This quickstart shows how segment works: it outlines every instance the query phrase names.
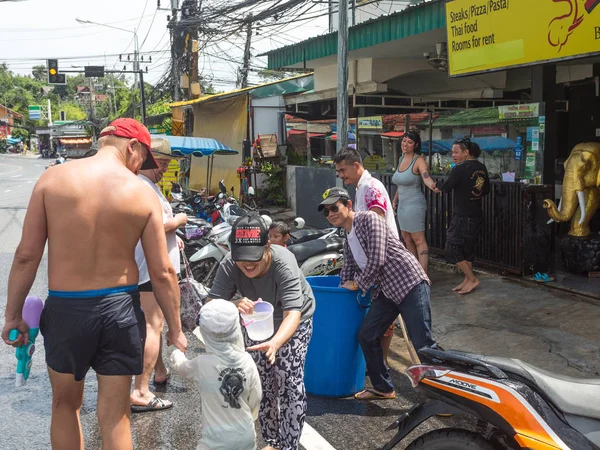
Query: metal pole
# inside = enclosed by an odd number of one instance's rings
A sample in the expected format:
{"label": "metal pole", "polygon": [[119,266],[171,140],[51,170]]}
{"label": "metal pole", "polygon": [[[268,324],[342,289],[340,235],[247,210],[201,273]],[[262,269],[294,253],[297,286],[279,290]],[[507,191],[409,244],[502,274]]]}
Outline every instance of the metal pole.
{"label": "metal pole", "polygon": [[249,66],[251,54],[252,23],[253,17],[252,13],[250,13],[247,18],[247,34],[245,47],[244,54],[243,64],[241,76],[241,88],[243,89],[248,87],[248,80]]}
{"label": "metal pole", "polygon": [[352,0],[352,25],[353,27],[356,23],[356,0]]}
{"label": "metal pole", "polygon": [[429,153],[428,157],[429,161],[429,169],[431,172],[432,168],[432,164],[433,146],[432,142],[433,140],[433,126],[432,128],[433,122],[433,115],[432,111],[429,111]]}
{"label": "metal pole", "polygon": [[[52,155],[54,149],[53,149],[52,128],[52,119],[51,102],[49,98],[47,101],[48,111],[47,109],[48,117],[49,135],[49,140],[50,154]],[[8,123],[8,111],[7,113],[7,125]],[[8,124],[6,129],[8,135]]]}
{"label": "metal pole", "polygon": [[[136,72],[135,76],[134,85],[138,83],[137,73],[139,72],[139,54],[138,39],[136,30],[135,27],[133,32],[134,34],[134,72]],[[141,85],[140,88],[141,90]]]}
{"label": "metal pole", "polygon": [[336,151],[338,151],[347,145],[348,133],[348,0],[339,0],[338,7],[339,26],[338,27],[338,81],[337,104],[337,132]]}
{"label": "metal pole", "polygon": [[143,71],[139,71],[141,90],[140,88],[141,102],[141,110],[142,122],[145,126],[146,124],[146,107],[145,90],[143,78]]}

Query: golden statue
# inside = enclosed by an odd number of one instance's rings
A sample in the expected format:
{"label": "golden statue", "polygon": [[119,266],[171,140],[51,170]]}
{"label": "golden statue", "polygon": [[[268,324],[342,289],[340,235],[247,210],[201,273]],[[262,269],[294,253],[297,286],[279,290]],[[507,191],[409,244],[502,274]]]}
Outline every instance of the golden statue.
{"label": "golden statue", "polygon": [[600,205],[600,143],[588,143],[577,144],[564,164],[565,170],[562,189],[562,196],[558,208],[552,200],[546,199],[543,205],[548,211],[551,221],[562,222],[571,221],[571,226],[568,234],[572,236],[583,237],[589,236],[591,232],[589,226],[590,221]]}

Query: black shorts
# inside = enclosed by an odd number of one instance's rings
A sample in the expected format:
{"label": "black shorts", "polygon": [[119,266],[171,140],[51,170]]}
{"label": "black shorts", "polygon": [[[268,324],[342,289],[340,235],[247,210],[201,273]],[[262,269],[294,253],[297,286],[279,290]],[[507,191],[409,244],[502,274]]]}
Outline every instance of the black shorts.
{"label": "black shorts", "polygon": [[45,303],[40,320],[40,330],[43,336],[47,365],[56,372],[73,374],[76,381],[83,380],[91,366],[98,375],[140,375],[143,370],[143,357],[146,334],[146,327],[144,314],[141,308],[139,295],[135,285],[127,292],[120,292],[110,289],[94,292],[97,296],[90,296],[90,291],[78,293],[55,293],[51,292]]}
{"label": "black shorts", "polygon": [[478,239],[483,223],[483,219],[478,217],[459,216],[455,215],[452,219],[447,232],[445,252],[447,261],[452,264],[464,261],[472,262],[474,260],[477,247]]}
{"label": "black shorts", "polygon": [[139,292],[153,292],[153,288],[151,282],[152,281],[146,281],[148,282],[139,285],[138,288]]}

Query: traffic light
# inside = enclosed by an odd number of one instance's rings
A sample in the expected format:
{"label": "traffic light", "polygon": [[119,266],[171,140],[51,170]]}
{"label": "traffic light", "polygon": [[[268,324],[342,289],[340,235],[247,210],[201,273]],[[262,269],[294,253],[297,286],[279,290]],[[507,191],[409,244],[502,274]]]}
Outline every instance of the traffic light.
{"label": "traffic light", "polygon": [[48,84],[66,84],[65,74],[58,74],[58,60],[54,59],[47,60],[48,74]]}

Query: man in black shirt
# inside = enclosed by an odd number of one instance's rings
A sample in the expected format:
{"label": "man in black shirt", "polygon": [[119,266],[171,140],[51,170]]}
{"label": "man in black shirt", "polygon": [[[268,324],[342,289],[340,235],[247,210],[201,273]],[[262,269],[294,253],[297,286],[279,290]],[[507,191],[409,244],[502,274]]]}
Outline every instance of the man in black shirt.
{"label": "man in black shirt", "polygon": [[482,204],[482,198],[489,193],[490,187],[487,170],[484,164],[477,160],[481,152],[479,146],[467,137],[455,141],[452,150],[452,158],[456,164],[445,183],[438,189],[447,193],[454,191],[454,205],[453,218],[447,231],[446,248],[446,257],[449,262],[455,264],[464,273],[465,277],[462,283],[453,289],[460,294],[467,294],[473,291],[480,283],[473,273],[472,264],[475,254],[478,236],[483,223]]}

